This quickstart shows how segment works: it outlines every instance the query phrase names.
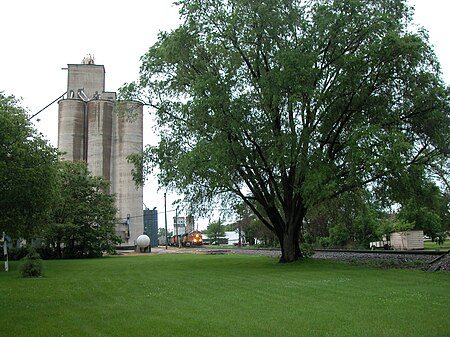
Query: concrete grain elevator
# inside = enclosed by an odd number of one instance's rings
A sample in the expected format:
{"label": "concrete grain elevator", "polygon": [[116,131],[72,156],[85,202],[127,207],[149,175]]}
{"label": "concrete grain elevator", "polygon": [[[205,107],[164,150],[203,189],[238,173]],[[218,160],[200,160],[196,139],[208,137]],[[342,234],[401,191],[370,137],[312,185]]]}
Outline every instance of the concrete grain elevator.
{"label": "concrete grain elevator", "polygon": [[93,175],[102,177],[111,182],[111,193],[116,194],[116,206],[118,210],[117,216],[119,220],[116,226],[116,232],[122,239],[122,246],[135,245],[136,238],[144,232],[143,219],[143,187],[137,188],[132,178],[133,165],[127,162],[127,155],[143,151],[143,104],[133,101],[116,101],[116,92],[105,92],[105,69],[103,65],[95,65],[92,57],[85,57],[81,64],[68,64],[67,97],[59,101],[58,122],[58,147],[60,151],[65,152],[63,156],[65,160],[76,161],[83,160],[87,162],[89,170]]}

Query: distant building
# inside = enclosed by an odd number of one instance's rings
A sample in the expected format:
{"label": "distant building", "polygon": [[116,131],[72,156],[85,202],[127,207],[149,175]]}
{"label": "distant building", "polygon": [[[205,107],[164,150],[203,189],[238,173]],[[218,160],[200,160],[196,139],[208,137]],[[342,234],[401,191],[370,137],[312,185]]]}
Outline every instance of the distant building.
{"label": "distant building", "polygon": [[[204,244],[214,244],[233,245],[237,245],[239,242],[239,233],[236,231],[225,231],[224,236],[225,237],[220,237],[217,242],[213,241],[212,237],[211,240],[206,233],[202,233],[203,240]],[[244,238],[241,237],[241,243],[245,242]]]}
{"label": "distant building", "polygon": [[133,101],[116,101],[116,92],[105,92],[105,69],[103,65],[96,65],[93,58],[89,56],[84,58],[81,64],[68,64],[67,96],[59,101],[58,124],[58,149],[64,153],[63,158],[70,161],[86,161],[89,169],[93,175],[102,177],[111,182],[111,193],[116,194],[116,204],[119,222],[116,226],[116,232],[122,239],[122,245],[135,245],[136,238],[143,233],[143,188],[136,188],[132,175],[133,164],[127,162],[127,156],[133,153],[141,152],[143,148],[143,104]]}
{"label": "distant building", "polygon": [[239,235],[238,231],[226,231],[225,234],[225,239],[226,237],[228,241],[228,245],[237,245],[239,242]]}
{"label": "distant building", "polygon": [[153,248],[158,246],[158,212],[155,207],[153,210],[147,208],[143,211],[144,217],[144,234],[146,234],[150,239],[150,244]]}
{"label": "distant building", "polygon": [[174,229],[173,235],[182,235],[186,233],[186,226],[185,217],[173,217]]}

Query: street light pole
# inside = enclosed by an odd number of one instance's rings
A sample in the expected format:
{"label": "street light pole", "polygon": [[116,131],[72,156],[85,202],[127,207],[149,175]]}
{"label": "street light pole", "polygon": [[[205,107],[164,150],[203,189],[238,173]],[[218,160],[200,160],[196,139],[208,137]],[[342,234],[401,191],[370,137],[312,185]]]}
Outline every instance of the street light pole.
{"label": "street light pole", "polygon": [[166,193],[164,193],[164,205],[165,221],[165,247],[166,251],[168,248],[167,237],[168,239],[167,224],[167,216],[166,199]]}

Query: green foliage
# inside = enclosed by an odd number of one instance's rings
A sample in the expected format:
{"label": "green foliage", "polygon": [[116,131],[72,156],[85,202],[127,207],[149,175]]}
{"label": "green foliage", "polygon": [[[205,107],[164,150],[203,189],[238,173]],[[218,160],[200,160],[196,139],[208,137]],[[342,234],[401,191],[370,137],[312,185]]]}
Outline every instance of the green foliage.
{"label": "green foliage", "polygon": [[54,181],[56,173],[56,164],[58,157],[57,150],[51,146],[33,127],[24,109],[19,106],[20,102],[12,96],[6,96],[0,91],[0,210],[1,214],[0,221],[0,232],[4,231],[13,238],[23,238],[28,239],[32,237],[44,223],[48,221],[48,214],[51,208],[54,195]]}
{"label": "green foliage", "polygon": [[414,223],[411,223],[401,219],[399,220],[394,221],[393,226],[393,231],[396,232],[405,232],[414,229],[415,225]]}
{"label": "green foliage", "polygon": [[394,200],[399,197],[398,180],[408,180],[412,167],[422,173],[429,164],[435,164],[449,153],[448,137],[450,104],[449,91],[442,82],[438,63],[425,34],[409,28],[412,12],[403,0],[385,1],[344,0],[340,1],[308,1],[270,0],[262,2],[238,0],[227,1],[179,0],[182,25],[171,32],[163,32],[143,57],[139,81],[121,87],[120,93],[125,99],[138,98],[154,107],[161,139],[158,145],[145,150],[142,158],[135,158],[136,163],[145,162],[143,175],[158,168],[160,184],[184,195],[191,207],[202,212],[214,202],[236,203],[236,196],[247,204],[262,223],[277,236],[282,248],[282,262],[291,262],[302,257],[298,244],[300,229],[309,210],[342,194],[369,186],[379,198]]}
{"label": "green foliage", "polygon": [[331,241],[329,237],[318,237],[316,240],[316,245],[319,247],[323,248],[327,248],[331,246]]}
{"label": "green foliage", "polygon": [[225,226],[221,225],[220,221],[214,221],[207,225],[206,233],[211,242],[215,242],[218,243],[220,238],[223,238],[225,235]]}
{"label": "green foliage", "polygon": [[115,235],[116,209],[114,203],[115,197],[108,193],[109,183],[100,177],[91,176],[84,162],[72,162],[62,161],[59,166],[57,181],[58,198],[54,202],[51,214],[51,221],[42,232],[42,236],[46,257],[68,258],[79,257],[96,257],[101,256],[103,252],[114,252],[116,244],[121,240]]}
{"label": "green foliage", "polygon": [[381,219],[377,227],[376,232],[378,239],[382,239],[384,235],[387,235],[394,232],[393,223],[394,222],[390,219],[386,219],[388,218],[384,219]]}
{"label": "green foliage", "polygon": [[381,212],[377,207],[377,206],[366,203],[362,209],[360,209],[355,218],[352,226],[353,232],[353,237],[360,245],[367,246],[369,245],[369,242],[373,241],[376,237],[376,231],[378,220],[379,215]]}
{"label": "green foliage", "polygon": [[[158,228],[158,237],[162,237],[162,238],[166,237],[165,232],[165,228]],[[173,236],[173,231],[168,231],[167,236]]]}
{"label": "green foliage", "polygon": [[330,242],[332,246],[339,246],[341,247],[345,245],[345,244],[350,238],[348,229],[343,225],[341,223],[330,228],[329,231],[330,235],[329,236]]}
{"label": "green foliage", "polygon": [[315,252],[315,245],[307,243],[303,243],[301,246],[302,255],[307,258],[313,256]]}
{"label": "green foliage", "polygon": [[415,228],[415,224],[404,220],[400,218],[396,217],[398,218],[385,218],[380,220],[377,230],[376,230],[379,238],[381,239],[384,235],[388,235],[387,236],[391,233],[396,232],[405,232],[411,230]]}
{"label": "green foliage", "polygon": [[367,245],[377,237],[376,229],[380,212],[379,207],[370,200],[369,194],[362,189],[344,193],[332,200],[325,201],[310,209],[307,215],[308,221],[304,226],[309,241],[313,242],[322,237],[330,237],[330,241],[321,243],[334,246],[343,246],[347,243],[352,243],[360,245]]}
{"label": "green foliage", "polygon": [[14,247],[8,248],[8,259],[11,260],[20,260],[24,258],[29,252],[28,246],[21,246],[19,247]]}
{"label": "green foliage", "polygon": [[420,186],[415,185],[410,189],[411,197],[404,201],[398,217],[408,222],[414,223],[416,229],[422,229],[425,235],[431,237],[433,241],[441,238],[445,238],[446,234],[450,227],[450,210],[448,206],[450,199],[450,194],[441,192],[437,186],[433,183],[429,182]]}
{"label": "green foliage", "polygon": [[38,277],[42,276],[43,268],[42,261],[39,254],[32,248],[28,246],[28,254],[22,259],[22,263],[20,266],[20,272],[23,278],[24,277]]}
{"label": "green foliage", "polygon": [[223,225],[224,231],[232,231],[236,230],[236,224],[232,223],[227,223],[229,224],[225,224]]}

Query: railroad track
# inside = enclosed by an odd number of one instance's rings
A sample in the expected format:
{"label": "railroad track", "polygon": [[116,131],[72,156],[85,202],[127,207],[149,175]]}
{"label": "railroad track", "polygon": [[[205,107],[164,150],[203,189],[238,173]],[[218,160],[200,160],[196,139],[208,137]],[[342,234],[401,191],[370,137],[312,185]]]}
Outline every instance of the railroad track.
{"label": "railroad track", "polygon": [[[345,261],[357,264],[370,264],[383,267],[404,267],[422,269],[433,271],[441,270],[450,271],[450,251],[406,251],[384,250],[347,250],[325,249],[317,249],[311,258],[320,259],[329,259]],[[280,249],[254,248],[256,249],[234,247],[226,248],[211,246],[204,246],[200,247],[188,247],[178,248],[170,247],[167,250],[162,247],[152,248],[152,253],[160,254],[173,253],[196,253],[213,255],[234,254],[241,254],[280,257],[281,253]]]}
{"label": "railroad track", "polygon": [[[449,251],[405,251],[383,250],[349,250],[327,249],[316,249],[313,257],[320,258],[325,258],[353,256],[363,258],[371,258],[384,256],[387,258],[395,256],[407,256],[433,259],[439,256],[445,255]],[[276,256],[281,254],[280,249],[257,248],[253,249],[247,248],[214,248],[207,246],[194,248],[198,250],[207,250],[219,252],[223,251],[224,252],[244,254],[263,255]]]}
{"label": "railroad track", "polygon": [[[360,264],[366,264],[371,263],[382,266],[403,267],[415,267],[423,269],[429,269],[434,271],[439,270],[450,270],[449,260],[450,258],[450,251],[405,251],[383,250],[347,250],[325,249],[317,249],[311,258],[320,259],[328,259],[345,261]],[[197,251],[212,254],[223,254],[227,253],[270,256],[278,257],[282,254],[279,249],[269,249],[229,248],[213,248],[206,246],[201,248],[196,248]]]}

